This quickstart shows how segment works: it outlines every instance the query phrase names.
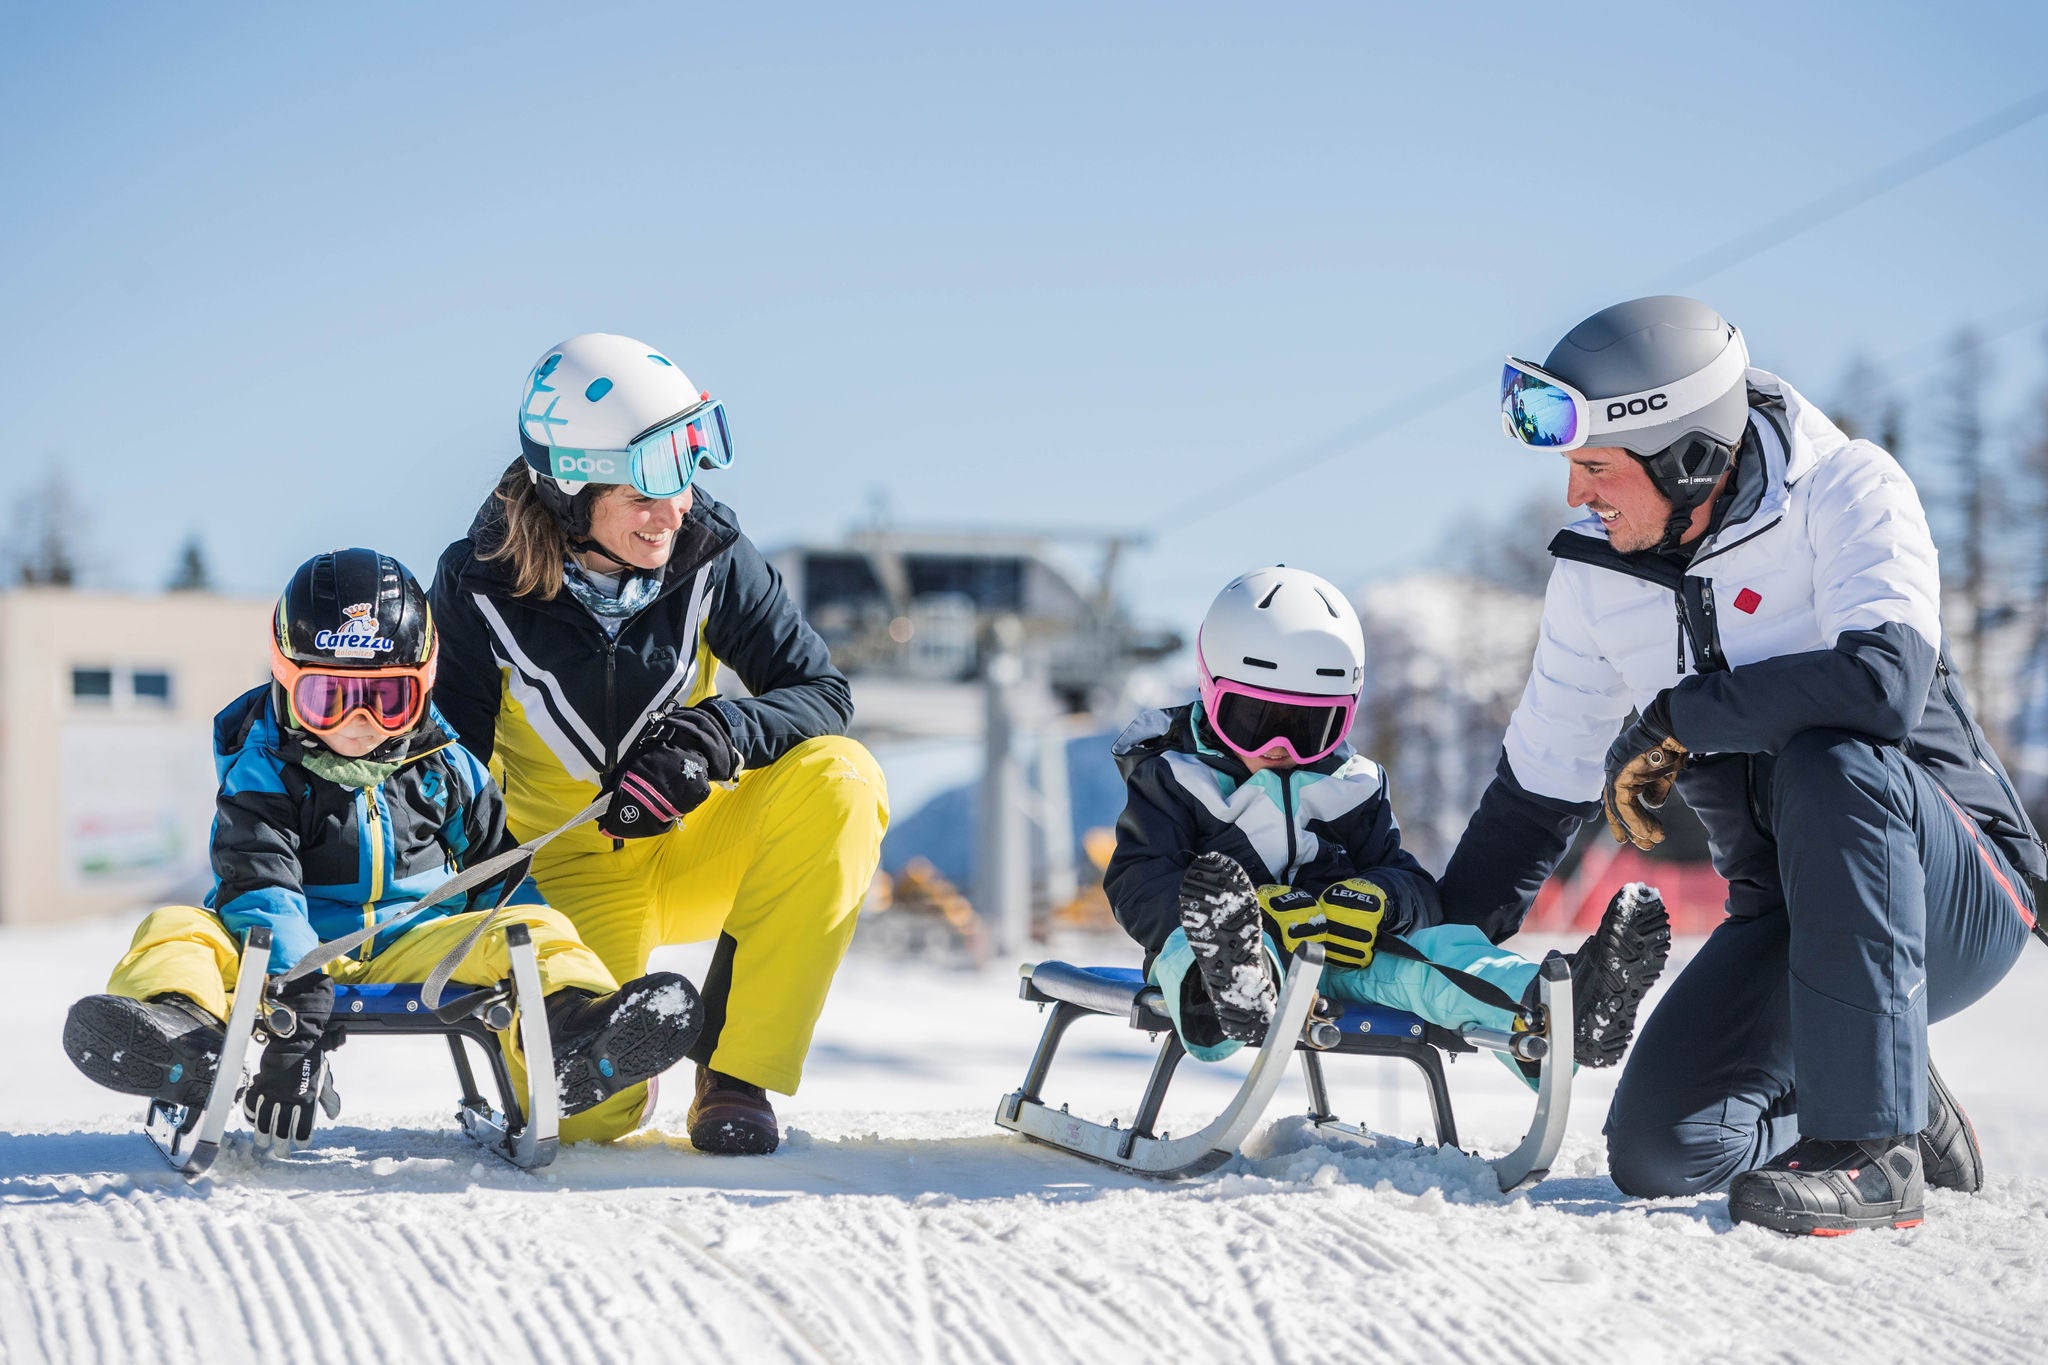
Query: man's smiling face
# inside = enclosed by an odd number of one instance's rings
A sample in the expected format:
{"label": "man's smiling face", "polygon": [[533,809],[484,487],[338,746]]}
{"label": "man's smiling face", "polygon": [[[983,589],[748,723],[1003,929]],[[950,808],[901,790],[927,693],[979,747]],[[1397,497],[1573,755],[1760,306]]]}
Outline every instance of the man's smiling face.
{"label": "man's smiling face", "polygon": [[1566,453],[1570,469],[1567,500],[1571,507],[1586,507],[1601,518],[1613,547],[1626,554],[1654,548],[1662,539],[1673,509],[1670,501],[1656,488],[1643,464],[1626,450],[1618,447],[1583,447]]}

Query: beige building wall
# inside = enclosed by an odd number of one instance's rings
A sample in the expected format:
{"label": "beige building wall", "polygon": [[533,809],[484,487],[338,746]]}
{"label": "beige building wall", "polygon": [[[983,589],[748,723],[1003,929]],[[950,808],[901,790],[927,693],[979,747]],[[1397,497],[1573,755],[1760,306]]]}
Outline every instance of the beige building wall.
{"label": "beige building wall", "polygon": [[268,619],[273,603],[198,593],[133,596],[53,589],[21,589],[0,593],[0,923],[30,923],[103,914],[156,901],[201,895],[210,883],[206,843],[217,785],[211,755],[211,718],[225,703],[268,677]]}

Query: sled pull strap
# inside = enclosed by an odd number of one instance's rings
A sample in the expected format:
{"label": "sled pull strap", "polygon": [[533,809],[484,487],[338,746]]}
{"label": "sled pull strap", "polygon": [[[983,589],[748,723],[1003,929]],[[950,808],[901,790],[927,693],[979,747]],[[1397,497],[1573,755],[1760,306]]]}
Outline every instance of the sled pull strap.
{"label": "sled pull strap", "polygon": [[[501,902],[480,918],[462,940],[436,964],[423,985],[421,999],[429,1010],[438,1009],[442,995],[453,975],[505,908]],[[567,823],[521,847],[519,851],[528,859],[543,844],[572,828],[600,817],[609,805],[610,796],[607,792]]]}
{"label": "sled pull strap", "polygon": [[[399,915],[318,945],[275,981],[280,986],[312,974],[345,957],[365,941],[407,925],[425,911],[500,876],[524,861],[529,863],[534,853],[556,838],[603,815],[611,798],[607,792],[556,828],[460,872],[446,880]],[[459,963],[497,912],[495,907],[451,957],[435,968],[438,984],[430,976],[430,992],[422,994],[428,1008],[434,1008],[454,964]],[[519,876],[509,879],[507,891],[526,875],[522,869]]]}

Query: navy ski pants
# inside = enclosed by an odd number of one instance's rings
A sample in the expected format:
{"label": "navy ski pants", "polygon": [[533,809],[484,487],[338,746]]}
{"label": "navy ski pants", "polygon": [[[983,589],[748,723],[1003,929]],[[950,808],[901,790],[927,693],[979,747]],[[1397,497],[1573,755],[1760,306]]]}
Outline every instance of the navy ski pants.
{"label": "navy ski pants", "polygon": [[2028,939],[2036,907],[2026,882],[1930,775],[1897,749],[1842,730],[1800,733],[1778,756],[1754,756],[1745,811],[1700,811],[1710,831],[1727,818],[1750,820],[1769,833],[1769,845],[1732,878],[1731,916],[1709,937],[1644,1023],[1622,1075],[1606,1124],[1611,1175],[1623,1192],[1643,1198],[1712,1190],[1783,1151],[1801,1136],[1852,1140],[1917,1132],[1927,1122],[1927,1025],[1966,1009],[2005,976]]}

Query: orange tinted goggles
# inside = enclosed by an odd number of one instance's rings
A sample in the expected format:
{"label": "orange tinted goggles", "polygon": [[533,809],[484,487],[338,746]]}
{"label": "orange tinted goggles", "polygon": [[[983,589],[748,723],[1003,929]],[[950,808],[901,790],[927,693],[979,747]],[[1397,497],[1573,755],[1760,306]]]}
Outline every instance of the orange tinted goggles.
{"label": "orange tinted goggles", "polygon": [[379,729],[394,736],[413,729],[424,714],[434,675],[434,659],[418,666],[376,669],[322,669],[289,661],[273,646],[273,674],[285,690],[294,726],[316,733],[338,730],[354,714],[361,712]]}

